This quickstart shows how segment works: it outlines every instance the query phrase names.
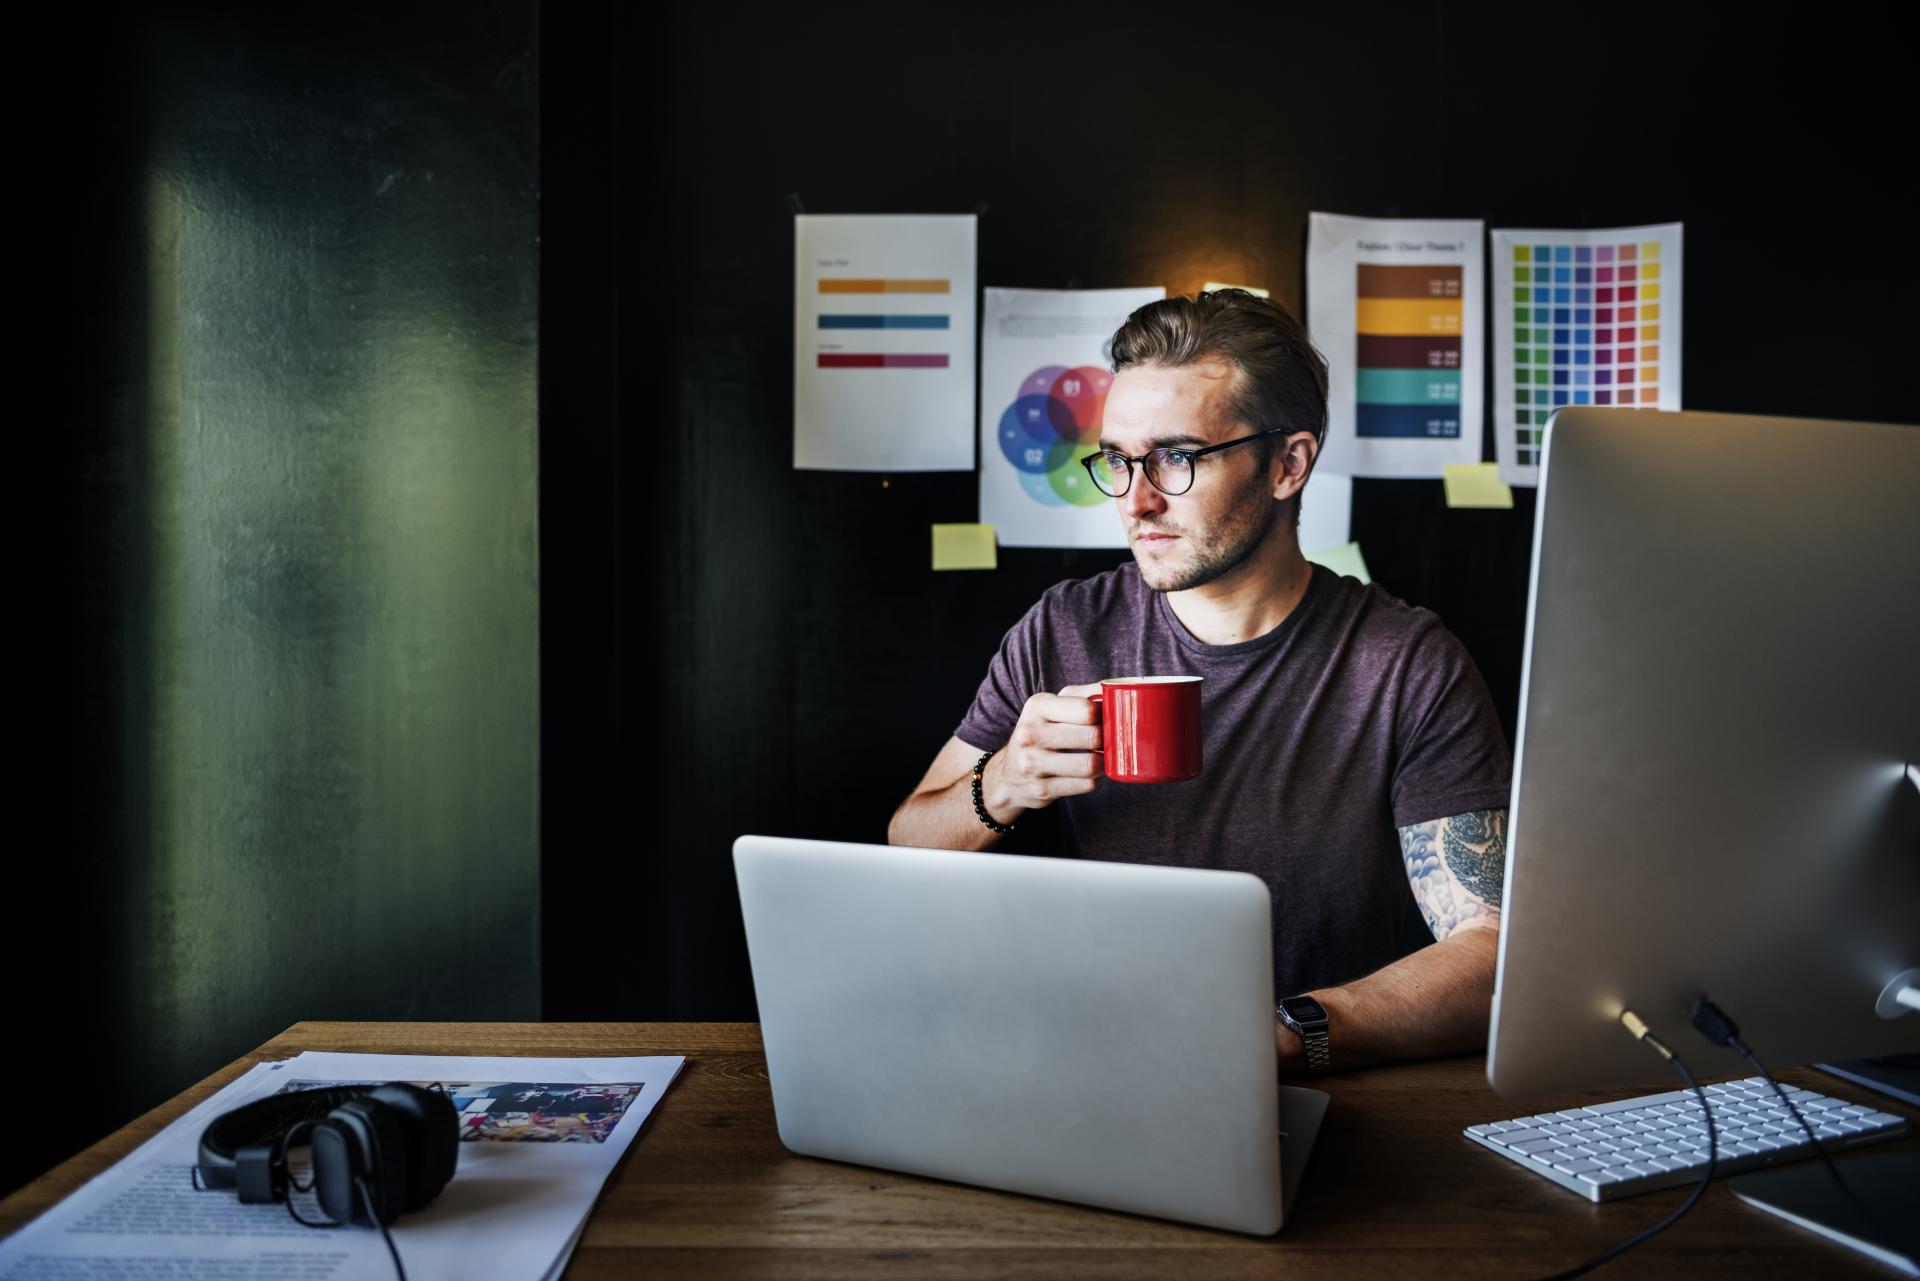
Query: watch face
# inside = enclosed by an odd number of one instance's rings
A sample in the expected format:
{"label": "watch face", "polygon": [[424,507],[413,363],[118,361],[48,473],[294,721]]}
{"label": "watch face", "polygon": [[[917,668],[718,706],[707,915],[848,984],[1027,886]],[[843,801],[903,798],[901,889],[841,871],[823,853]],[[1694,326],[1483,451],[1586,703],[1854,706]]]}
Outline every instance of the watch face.
{"label": "watch face", "polygon": [[1305,996],[1289,998],[1281,1002],[1288,1015],[1297,1022],[1308,1023],[1327,1020],[1325,1010],[1317,1000]]}

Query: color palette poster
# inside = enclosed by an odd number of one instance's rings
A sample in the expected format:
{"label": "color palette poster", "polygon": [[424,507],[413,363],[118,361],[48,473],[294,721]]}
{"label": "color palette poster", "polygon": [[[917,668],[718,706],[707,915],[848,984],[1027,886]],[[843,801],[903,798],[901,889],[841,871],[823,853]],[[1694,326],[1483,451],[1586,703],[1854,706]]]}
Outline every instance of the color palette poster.
{"label": "color palette poster", "polygon": [[972,470],[977,278],[977,215],[799,215],[795,216],[794,467],[860,471]]}
{"label": "color palette poster", "polygon": [[1328,430],[1319,468],[1355,476],[1440,478],[1446,465],[1481,461],[1484,402],[1484,224],[1477,220],[1382,220],[1315,212],[1310,217],[1307,264],[1308,327],[1313,343],[1328,361]]}
{"label": "color palette poster", "polygon": [[1559,409],[1571,406],[1673,410],[1681,408],[1681,309],[1682,223],[1600,230],[1496,230],[1492,232],[1495,306],[1494,417],[1501,479],[1512,485],[1536,486],[1549,418]]}
{"label": "color palette poster", "polygon": [[980,401],[980,522],[994,525],[1000,546],[1122,548],[1128,545],[1114,501],[1095,487],[1081,460],[1097,451],[1106,394],[1112,383],[1110,338],[1136,308],[1166,297],[1163,287],[1061,291],[988,288],[984,292]]}

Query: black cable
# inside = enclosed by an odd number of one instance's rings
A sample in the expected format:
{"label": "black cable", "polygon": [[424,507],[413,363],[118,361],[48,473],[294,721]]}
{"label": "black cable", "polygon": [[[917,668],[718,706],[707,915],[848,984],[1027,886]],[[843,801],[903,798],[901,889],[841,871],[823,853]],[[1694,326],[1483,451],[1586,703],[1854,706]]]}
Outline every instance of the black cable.
{"label": "black cable", "polygon": [[361,1195],[368,1212],[380,1230],[392,1257],[400,1281],[406,1281],[406,1274],[395,1245],[385,1222],[380,1218],[363,1175],[355,1175],[354,1182]]}
{"label": "black cable", "polygon": [[313,1176],[303,1185],[294,1176],[288,1160],[288,1152],[294,1144],[296,1135],[304,1135],[314,1129],[317,1123],[311,1120],[297,1123],[284,1132],[280,1141],[277,1162],[286,1173],[289,1190],[285,1202],[289,1215],[295,1222],[310,1228],[333,1228],[341,1225],[334,1221],[309,1220],[299,1213],[295,1206],[295,1194],[304,1194],[312,1189],[314,1182]]}
{"label": "black cable", "polygon": [[1714,1045],[1734,1048],[1761,1074],[1798,1122],[1841,1194],[1869,1227],[1878,1234],[1881,1244],[1915,1270],[1920,1272],[1920,1265],[1900,1250],[1898,1239],[1884,1227],[1845,1181],[1808,1121],[1770,1072],[1740,1037],[1736,1025],[1721,1009],[1702,995],[1695,1001],[1691,1011],[1692,1022],[1705,1039]]}
{"label": "black cable", "polygon": [[1711,1108],[1702,1088],[1681,1059],[1646,1027],[1631,1011],[1622,1011],[1621,1020],[1638,1040],[1645,1042],[1676,1068],[1699,1099],[1706,1119],[1709,1159],[1702,1177],[1686,1200],[1665,1218],[1573,1268],[1548,1277],[1543,1281],[1567,1281],[1591,1271],[1670,1227],[1694,1207],[1703,1195],[1717,1172],[1717,1135]]}

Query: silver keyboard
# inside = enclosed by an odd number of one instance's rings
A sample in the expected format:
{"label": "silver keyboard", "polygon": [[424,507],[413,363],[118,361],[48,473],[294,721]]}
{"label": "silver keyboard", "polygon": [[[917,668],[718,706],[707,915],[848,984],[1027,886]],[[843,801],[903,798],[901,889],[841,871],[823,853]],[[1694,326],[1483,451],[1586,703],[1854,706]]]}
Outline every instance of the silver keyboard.
{"label": "silver keyboard", "polygon": [[[1697,1094],[1687,1089],[1467,1127],[1465,1136],[1531,1171],[1598,1203],[1699,1180],[1707,1164],[1707,1129]],[[1717,1132],[1718,1176],[1815,1155],[1805,1131],[1762,1076],[1704,1086]],[[1906,1134],[1910,1128],[1905,1118],[1784,1084],[1783,1088],[1829,1153]]]}

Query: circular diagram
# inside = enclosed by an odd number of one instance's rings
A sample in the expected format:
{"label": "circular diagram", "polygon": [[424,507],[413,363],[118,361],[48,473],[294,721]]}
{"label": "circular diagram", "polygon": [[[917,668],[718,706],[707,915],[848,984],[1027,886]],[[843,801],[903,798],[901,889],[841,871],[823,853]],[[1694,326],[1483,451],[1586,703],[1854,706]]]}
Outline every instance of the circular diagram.
{"label": "circular diagram", "polygon": [[1113,375],[1099,366],[1050,366],[1042,367],[1023,380],[1018,395],[1002,414],[998,435],[1002,453],[1015,468],[1026,494],[1048,505],[1096,506],[1108,499],[1092,483],[1080,461],[1097,451],[1104,403]]}

